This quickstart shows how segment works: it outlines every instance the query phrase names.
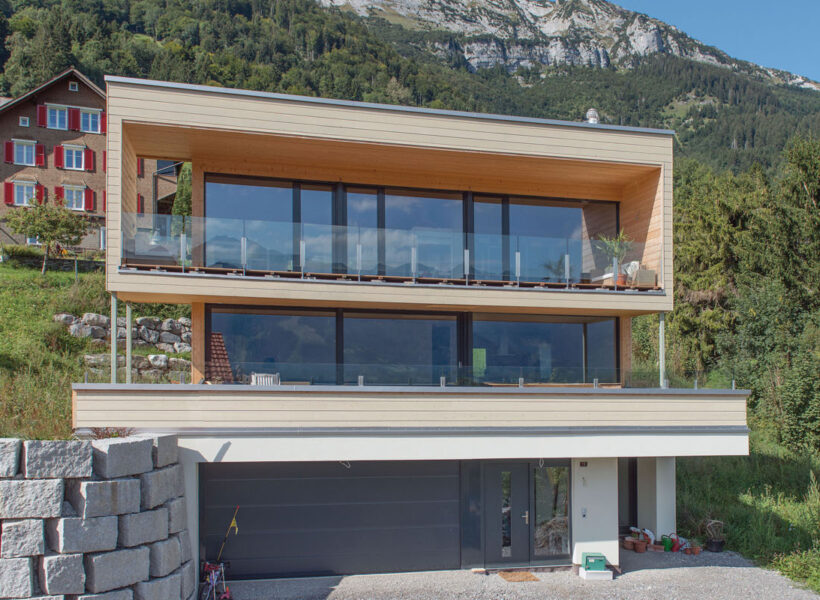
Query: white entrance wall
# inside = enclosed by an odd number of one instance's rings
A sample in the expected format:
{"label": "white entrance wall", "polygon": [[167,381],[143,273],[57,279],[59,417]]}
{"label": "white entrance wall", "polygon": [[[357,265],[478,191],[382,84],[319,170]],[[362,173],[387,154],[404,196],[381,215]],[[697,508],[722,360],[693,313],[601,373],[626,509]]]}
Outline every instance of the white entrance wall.
{"label": "white entrance wall", "polygon": [[637,509],[638,527],[650,529],[658,537],[676,532],[676,457],[642,457],[637,459]]}
{"label": "white entrance wall", "polygon": [[580,564],[583,552],[603,553],[610,564],[619,566],[618,517],[618,469],[617,458],[591,458],[587,459],[571,459],[572,483],[571,509],[572,545],[572,559],[574,564]]}

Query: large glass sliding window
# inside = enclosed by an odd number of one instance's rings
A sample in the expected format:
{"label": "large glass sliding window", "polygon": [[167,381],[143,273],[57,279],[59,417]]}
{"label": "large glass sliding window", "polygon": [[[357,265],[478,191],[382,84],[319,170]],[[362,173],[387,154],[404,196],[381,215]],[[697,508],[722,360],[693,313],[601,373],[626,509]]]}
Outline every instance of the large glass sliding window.
{"label": "large glass sliding window", "polygon": [[496,197],[475,196],[473,202],[474,226],[473,244],[474,258],[474,277],[479,280],[500,281],[509,279],[509,248],[504,235],[505,216],[505,207],[502,198]]}
{"label": "large glass sliding window", "polygon": [[379,230],[379,192],[375,189],[350,187],[346,189],[347,229],[347,272],[353,274],[375,275],[381,273],[380,264],[380,239],[383,243],[383,235]]}
{"label": "large glass sliding window", "polygon": [[[593,319],[581,317],[548,317],[478,314],[473,317],[472,336],[473,343],[472,354],[474,380],[488,384],[516,384],[522,377],[525,383],[586,383],[597,377],[601,383],[617,381],[615,329],[615,319]],[[588,346],[595,345],[594,362],[590,361]],[[588,325],[593,325],[593,336],[589,335]]]}
{"label": "large glass sliding window", "polygon": [[509,208],[510,253],[515,263],[516,277],[526,281],[565,282],[569,274],[569,281],[578,281],[580,274],[582,207],[577,203],[546,202],[536,199],[511,198]]}
{"label": "large glass sliding window", "polygon": [[293,243],[293,187],[291,183],[249,178],[238,178],[208,175],[205,185],[205,223],[194,220],[195,231],[202,226],[204,239],[204,265],[208,267],[239,269],[245,266],[249,269],[274,271],[289,270],[293,267],[294,252]]}
{"label": "large glass sliding window", "polygon": [[437,385],[443,375],[451,383],[455,380],[458,361],[458,330],[456,317],[448,315],[415,315],[409,314],[344,312],[344,383],[356,383],[360,374],[367,384],[411,385]]}
{"label": "large glass sliding window", "polygon": [[462,193],[439,193],[411,190],[386,190],[385,195],[385,246],[386,274],[407,277],[462,278],[464,274],[463,256],[464,252],[464,227]]}
{"label": "large glass sliding window", "polygon": [[255,383],[263,376],[279,375],[282,383],[331,384],[336,383],[336,312],[269,310],[242,308],[213,308],[208,311],[207,332],[208,342],[207,371],[211,379],[218,378],[226,382]]}
{"label": "large glass sliding window", "polygon": [[326,185],[319,185],[301,184],[298,189],[299,195],[300,219],[302,224],[301,233],[304,247],[299,251],[304,253],[303,260],[303,271],[318,273],[333,273],[333,187]]}

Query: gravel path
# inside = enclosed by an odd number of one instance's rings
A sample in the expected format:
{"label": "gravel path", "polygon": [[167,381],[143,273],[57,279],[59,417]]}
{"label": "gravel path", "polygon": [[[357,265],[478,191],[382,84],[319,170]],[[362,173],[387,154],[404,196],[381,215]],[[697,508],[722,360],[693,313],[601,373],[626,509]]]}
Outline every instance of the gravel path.
{"label": "gravel path", "polygon": [[819,596],[800,587],[777,573],[756,567],[739,555],[729,552],[720,554],[704,553],[696,557],[679,554],[649,552],[642,555],[622,550],[621,559],[624,573],[611,582],[587,582],[567,571],[551,573],[535,573],[539,582],[510,583],[495,575],[480,575],[467,571],[449,571],[238,582],[231,585],[235,600],[517,600],[626,600],[652,598],[669,598],[673,600],[732,600],[737,599],[818,600]]}

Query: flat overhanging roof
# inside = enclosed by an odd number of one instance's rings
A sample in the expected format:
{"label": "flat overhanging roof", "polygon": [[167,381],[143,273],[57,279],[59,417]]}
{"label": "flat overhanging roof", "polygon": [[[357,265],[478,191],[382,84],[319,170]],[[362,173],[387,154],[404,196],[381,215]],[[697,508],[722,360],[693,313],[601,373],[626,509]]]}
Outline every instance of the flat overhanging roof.
{"label": "flat overhanging roof", "polygon": [[197,91],[208,93],[260,98],[332,106],[373,109],[396,112],[415,113],[471,119],[578,128],[606,131],[631,132],[664,136],[672,136],[676,133],[672,130],[624,126],[597,123],[567,121],[518,116],[468,112],[354,101],[295,95],[219,87],[107,75],[104,80],[108,83],[119,83],[138,86]]}

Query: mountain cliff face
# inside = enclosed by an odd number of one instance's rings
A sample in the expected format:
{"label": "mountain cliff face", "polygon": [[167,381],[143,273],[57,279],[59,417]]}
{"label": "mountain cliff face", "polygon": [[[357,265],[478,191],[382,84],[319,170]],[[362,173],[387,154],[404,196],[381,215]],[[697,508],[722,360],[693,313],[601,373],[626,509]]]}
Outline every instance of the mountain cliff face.
{"label": "mountain cliff face", "polygon": [[768,69],[733,59],[718,49],[699,42],[672,26],[642,14],[627,10],[604,0],[319,0],[321,4],[352,10],[361,16],[379,17],[408,28],[424,31],[446,31],[456,35],[455,43],[430,42],[430,50],[442,55],[459,52],[474,70],[502,64],[511,72],[521,67],[572,65],[602,67],[632,67],[637,58],[654,54],[666,54],[725,67],[773,82],[820,90],[820,85],[805,78],[774,69]]}

